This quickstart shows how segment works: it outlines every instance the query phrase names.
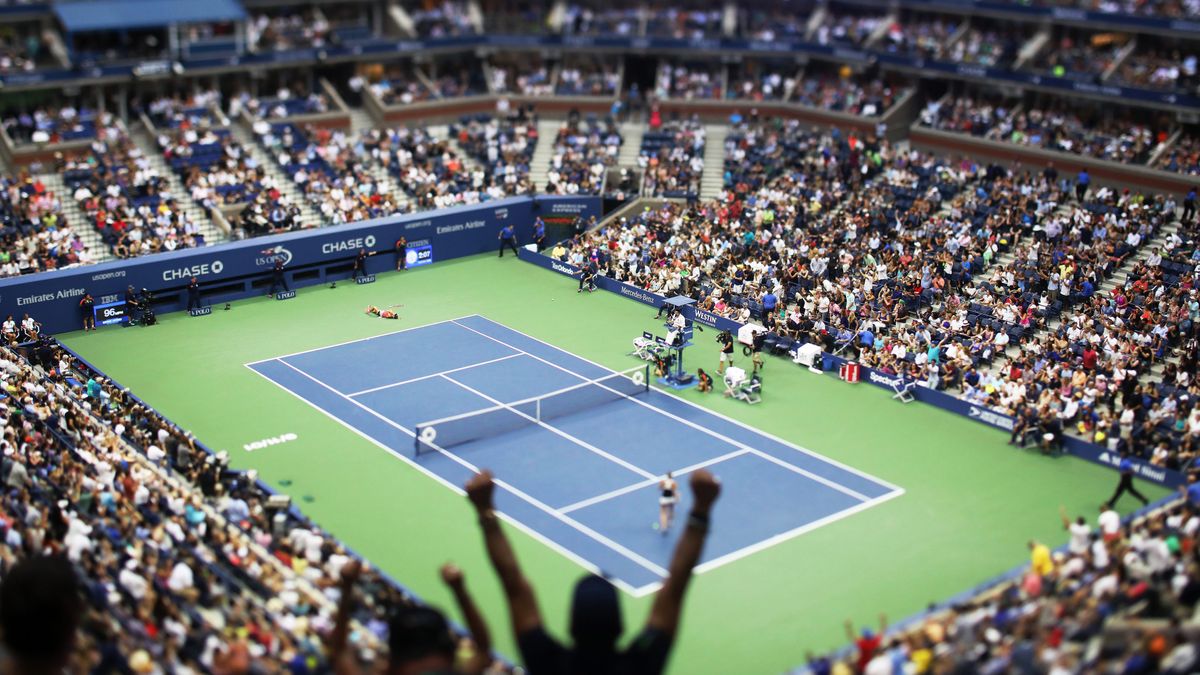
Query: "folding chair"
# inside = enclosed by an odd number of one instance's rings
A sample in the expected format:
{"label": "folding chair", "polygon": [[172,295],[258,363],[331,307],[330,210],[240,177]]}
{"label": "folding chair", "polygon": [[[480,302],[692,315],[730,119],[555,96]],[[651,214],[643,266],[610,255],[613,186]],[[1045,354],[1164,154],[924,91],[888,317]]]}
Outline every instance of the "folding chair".
{"label": "folding chair", "polygon": [[656,361],[662,349],[654,336],[648,332],[643,332],[641,336],[633,338],[633,345],[634,349],[628,354],[643,360],[652,362]]}
{"label": "folding chair", "polygon": [[904,403],[912,403],[915,399],[915,395],[912,393],[916,386],[918,386],[916,380],[909,380],[907,377],[901,376],[898,382],[894,383],[892,386],[893,391],[895,392],[892,398],[900,401]]}

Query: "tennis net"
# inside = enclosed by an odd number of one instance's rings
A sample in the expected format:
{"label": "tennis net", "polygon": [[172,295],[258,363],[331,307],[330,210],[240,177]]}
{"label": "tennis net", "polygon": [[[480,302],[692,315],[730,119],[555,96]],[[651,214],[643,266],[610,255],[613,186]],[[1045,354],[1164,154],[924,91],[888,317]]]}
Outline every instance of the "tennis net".
{"label": "tennis net", "polygon": [[649,363],[639,367],[561,389],[539,396],[421,423],[416,426],[415,448],[418,455],[431,450],[446,449],[476,440],[501,435],[617,401],[631,398],[649,392]]}

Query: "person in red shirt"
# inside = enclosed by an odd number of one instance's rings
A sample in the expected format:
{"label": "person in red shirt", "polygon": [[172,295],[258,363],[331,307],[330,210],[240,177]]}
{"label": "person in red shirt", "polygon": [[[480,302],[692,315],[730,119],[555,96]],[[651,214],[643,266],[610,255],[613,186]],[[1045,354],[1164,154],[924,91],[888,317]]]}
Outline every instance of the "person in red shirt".
{"label": "person in red shirt", "polygon": [[1084,369],[1089,370],[1094,370],[1098,361],[1098,353],[1090,344],[1084,348],[1082,355],[1082,361]]}
{"label": "person in red shirt", "polygon": [[855,672],[863,673],[867,665],[874,656],[876,652],[882,645],[883,636],[886,632],[887,626],[887,620],[885,615],[881,614],[879,618],[880,623],[879,632],[875,633],[867,627],[862,628],[860,635],[855,635],[852,621],[847,619],[845,623],[845,629],[849,640],[854,643],[858,651]]}

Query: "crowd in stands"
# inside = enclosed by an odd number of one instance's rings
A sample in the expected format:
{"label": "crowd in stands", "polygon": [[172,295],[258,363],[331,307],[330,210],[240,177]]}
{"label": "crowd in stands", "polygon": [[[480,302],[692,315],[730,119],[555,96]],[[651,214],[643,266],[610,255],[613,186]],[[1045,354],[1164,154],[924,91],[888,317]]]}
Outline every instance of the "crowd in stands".
{"label": "crowd in stands", "polygon": [[1190,633],[1200,595],[1200,560],[1196,543],[1200,527],[1200,511],[1195,503],[1176,503],[1127,522],[1108,504],[1101,505],[1096,519],[1089,514],[1069,518],[1065,511],[1061,516],[1067,543],[1064,550],[1051,551],[1046,542],[1029,541],[1031,564],[1020,571],[1018,577],[969,600],[932,611],[917,622],[891,630],[882,616],[880,629],[855,630],[849,621],[845,629],[853,647],[843,655],[810,657],[807,666],[813,674],[920,672],[1010,672],[1064,674],[1084,672],[1158,673],[1180,675],[1200,668],[1200,654]]}
{"label": "crowd in stands", "polygon": [[324,128],[304,128],[287,123],[270,126],[259,138],[260,143],[272,153],[283,172],[291,178],[326,225],[362,221],[403,212],[403,208],[370,169],[371,157],[370,139],[357,139],[343,131]]}
{"label": "crowd in stands", "polygon": [[1192,175],[1200,176],[1200,136],[1191,131],[1181,134],[1167,151],[1159,160],[1157,166],[1170,171]]}
{"label": "crowd in stands", "polygon": [[166,178],[159,173],[145,153],[120,129],[114,128],[107,131],[104,138],[93,141],[89,151],[69,157],[59,157],[57,169],[80,209],[95,228],[117,258],[128,258],[146,254],[205,245],[200,225],[189,216],[178,201],[178,196],[170,194]]}
{"label": "crowd in stands", "polygon": [[936,101],[930,101],[920,115],[920,123],[933,128],[983,137],[997,127],[1000,121],[1008,119],[1016,104],[1001,97],[989,97],[956,92]]}
{"label": "crowd in stands", "polygon": [[43,144],[95,138],[101,130],[112,127],[116,123],[114,117],[109,113],[99,113],[87,107],[79,108],[69,104],[56,108],[37,108],[6,117],[3,121],[4,129],[16,145],[32,143]]}
{"label": "crowd in stands", "polygon": [[417,73],[415,68],[410,65],[390,67],[384,77],[369,85],[372,92],[386,105],[406,104],[424,101],[436,98],[433,90],[429,88]]}
{"label": "crowd in stands", "polygon": [[[0,556],[3,560],[4,639],[7,659],[63,658],[68,670],[141,673],[172,672],[319,672],[330,668],[323,643],[336,628],[354,628],[353,642],[342,647],[349,661],[388,659],[388,645],[403,644],[402,635],[388,633],[391,619],[419,610],[402,590],[376,571],[358,563],[350,552],[293,509],[277,506],[252,472],[232,471],[224,454],[210,454],[196,440],[87,366],[49,344],[36,346],[26,357],[7,349],[0,351],[0,383],[5,393],[0,478],[5,486]],[[341,574],[348,570],[366,593],[352,602],[341,602],[348,589]],[[63,655],[38,652],[50,645],[61,646]],[[23,626],[12,621],[17,616],[33,623]]]}
{"label": "crowd in stands", "polygon": [[623,140],[613,120],[601,121],[592,117],[581,119],[576,115],[562,125],[555,137],[551,162],[545,192],[555,194],[599,194],[606,170],[615,165],[620,146]]}
{"label": "crowd in stands", "polygon": [[783,67],[773,67],[763,64],[743,64],[741,68],[731,76],[727,97],[733,99],[760,101],[774,101],[789,100],[798,85],[798,79],[794,70]]}
{"label": "crowd in stands", "polygon": [[615,96],[620,86],[621,76],[617,65],[607,60],[580,58],[567,58],[560,69],[554,93],[565,96]]}
{"label": "crowd in stands", "polygon": [[362,143],[365,151],[379,164],[412,199],[418,209],[429,209],[479,203],[487,198],[487,180],[483,170],[471,171],[447,139],[439,137],[425,127],[401,127],[384,129],[372,129],[364,132]]}
{"label": "crowd in stands", "polygon": [[970,27],[961,38],[941,51],[941,58],[951,61],[990,67],[1009,67],[1015,60],[1020,46],[1027,37],[1023,29],[1016,27]]}
{"label": "crowd in stands", "polygon": [[279,119],[299,115],[323,113],[330,111],[330,101],[326,95],[313,92],[307,94],[302,91],[294,91],[286,86],[278,88],[273,98],[260,98],[252,96],[246,92],[242,92],[232,98],[229,103],[229,117],[239,118],[244,110],[253,119]]}
{"label": "crowd in stands", "polygon": [[712,64],[701,66],[664,62],[659,66],[654,93],[657,98],[696,99],[718,99],[724,97],[722,74],[723,69]]}
{"label": "crowd in stands", "polygon": [[260,191],[269,189],[270,180],[253,155],[234,139],[226,129],[194,129],[187,127],[173,132],[163,132],[157,139],[163,158],[184,183],[185,188],[196,202],[208,213],[225,205],[253,202]]}
{"label": "crowd in stands", "polygon": [[706,141],[705,126],[696,118],[670,121],[657,128],[652,128],[644,133],[638,159],[638,165],[643,174],[644,194],[650,196],[694,196],[699,194],[700,182],[704,166],[704,152]]}
{"label": "crowd in stands", "polygon": [[[144,107],[143,111],[156,129],[177,129],[222,126],[221,121],[215,111],[220,107],[222,98],[219,90],[207,90],[196,92],[187,96],[164,96],[149,101]],[[135,104],[134,109],[142,109],[141,104]]]}
{"label": "crowd in stands", "polygon": [[841,76],[820,75],[802,78],[790,101],[823,109],[870,117],[883,115],[892,105],[900,92],[890,83],[881,79],[866,79]]}
{"label": "crowd in stands", "polygon": [[1200,7],[1195,0],[1037,0],[1032,4],[1042,6],[1074,8],[1110,14],[1123,14],[1177,18],[1194,17],[1200,14]]}
{"label": "crowd in stands", "polygon": [[798,11],[787,11],[769,3],[765,6],[753,8],[740,7],[739,20],[740,33],[756,41],[769,42],[780,40],[797,40],[804,37],[806,30],[805,18],[810,13],[803,8],[797,8]]}
{"label": "crowd in stands", "polygon": [[896,53],[909,54],[927,59],[943,59],[950,39],[959,31],[960,23],[958,17],[934,17],[928,18],[914,17],[908,20],[893,21],[889,25],[878,47]]}
{"label": "crowd in stands", "polygon": [[313,6],[295,11],[290,10],[273,13],[261,13],[253,15],[248,22],[247,35],[247,46],[252,51],[264,52],[271,51],[283,51],[306,48],[319,48],[327,45],[332,37],[330,25],[321,12]]}
{"label": "crowd in stands", "polygon": [[538,139],[536,117],[523,111],[518,114],[502,120],[487,115],[464,119],[456,128],[451,127],[451,134],[457,134],[458,145],[484,168],[483,178],[487,184],[480,183],[478,172],[473,172],[472,185],[473,189],[486,191],[491,198],[528,194],[532,194],[535,190],[529,176],[529,167]]}
{"label": "crowd in stands", "polygon": [[1169,52],[1144,52],[1139,50],[1128,55],[1115,73],[1114,80],[1130,86],[1158,89],[1195,91],[1200,82],[1197,71],[1198,62],[1196,53],[1187,53],[1177,50]]}
{"label": "crowd in stands", "polygon": [[873,15],[862,15],[853,13],[841,14],[831,11],[826,15],[825,19],[817,28],[812,37],[819,45],[846,45],[860,47],[864,45],[880,25],[885,22],[886,17]]}
{"label": "crowd in stands", "polygon": [[94,259],[64,216],[60,197],[47,189],[41,180],[26,173],[15,179],[7,177],[0,178],[0,277],[10,277],[90,263]]}
{"label": "crowd in stands", "polygon": [[1154,129],[1147,125],[1117,116],[1106,116],[1098,119],[1074,112],[1063,106],[1042,108],[1031,106],[1010,109],[1008,117],[997,120],[997,124],[984,135],[988,138],[1021,145],[1026,145],[1124,163],[1144,164],[1158,145],[1168,139],[1170,133],[1165,129]]}
{"label": "crowd in stands", "polygon": [[1109,69],[1117,58],[1129,36],[1109,33],[1097,34],[1086,34],[1066,31],[1056,42],[1052,42],[1033,64],[1034,68],[1042,70],[1056,76],[1096,81]]}
{"label": "crowd in stands", "polygon": [[0,73],[28,72],[36,69],[47,50],[43,50],[42,41],[37,30],[18,24],[9,24],[0,28]]}
{"label": "crowd in stands", "polygon": [[564,16],[563,31],[569,35],[612,35],[627,36],[640,35],[642,31],[642,22],[638,3],[625,3],[626,7],[591,8],[577,5],[569,5]]}
{"label": "crowd in stands", "polygon": [[414,23],[418,37],[442,37],[473,34],[477,32],[469,16],[466,3],[459,0],[445,0],[439,4],[435,3],[429,3],[423,8],[412,8],[409,13]]}
{"label": "crowd in stands", "polygon": [[524,55],[508,59],[492,58],[490,62],[491,78],[490,90],[496,93],[505,94],[509,93],[530,96],[548,96],[555,92],[551,69],[539,59],[526,57]]}
{"label": "crowd in stands", "polygon": [[[1195,221],[1181,222],[1160,249],[1147,253],[1144,245],[1178,220],[1174,198],[1090,188],[1083,176],[1073,185],[1050,166],[1039,172],[1014,171],[893,149],[885,142],[852,134],[804,132],[797,123],[751,119],[738,124],[726,141],[725,199],[691,205],[669,204],[583,236],[554,253],[575,265],[595,257],[607,275],[664,295],[691,294],[704,310],[743,322],[754,319],[778,334],[823,345],[827,351],[850,350],[863,364],[943,389],[1062,437],[1064,426],[1097,441],[1176,469],[1191,461],[1193,451],[1184,439],[1193,417],[1200,435],[1200,384],[1189,381],[1200,355],[1191,324],[1200,318],[1193,284]],[[1137,378],[1165,363],[1168,391]],[[1121,282],[1111,293],[1102,293],[1101,285],[1112,278]]]}
{"label": "crowd in stands", "polygon": [[719,36],[722,30],[722,12],[721,8],[707,9],[649,8],[646,24],[646,34],[653,36],[665,36],[680,39],[700,39]]}

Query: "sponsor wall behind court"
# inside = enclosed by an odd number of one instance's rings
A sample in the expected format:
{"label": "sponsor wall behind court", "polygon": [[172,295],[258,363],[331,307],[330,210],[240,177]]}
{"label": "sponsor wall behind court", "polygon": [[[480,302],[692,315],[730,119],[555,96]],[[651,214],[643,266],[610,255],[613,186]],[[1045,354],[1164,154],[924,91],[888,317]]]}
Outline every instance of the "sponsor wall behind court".
{"label": "sponsor wall behind court", "polygon": [[11,314],[18,318],[26,311],[43,324],[45,332],[56,333],[79,329],[83,323],[79,303],[86,292],[92,295],[97,306],[123,302],[126,288],[149,289],[157,298],[155,306],[157,312],[181,311],[187,305],[184,289],[192,277],[199,279],[205,304],[241,299],[264,291],[276,261],[282,262],[288,282],[293,288],[348,278],[350,263],[361,248],[376,254],[368,259],[368,271],[372,273],[395,269],[395,242],[402,236],[407,239],[410,267],[497,250],[499,229],[507,223],[515,226],[519,242],[530,241],[534,216],[571,219],[600,214],[600,197],[520,197],[434,212],[411,214],[347,225],[291,233],[101,264],[0,280],[0,316]]}

